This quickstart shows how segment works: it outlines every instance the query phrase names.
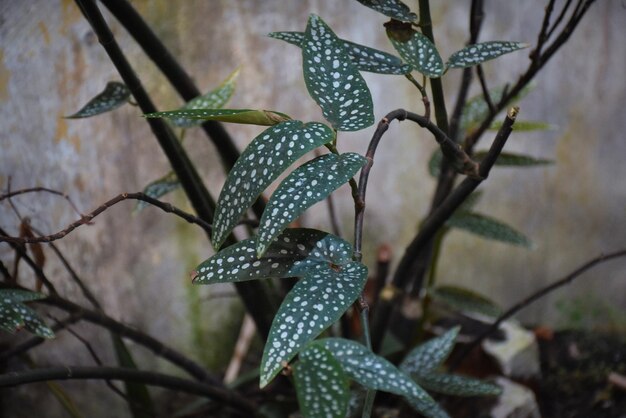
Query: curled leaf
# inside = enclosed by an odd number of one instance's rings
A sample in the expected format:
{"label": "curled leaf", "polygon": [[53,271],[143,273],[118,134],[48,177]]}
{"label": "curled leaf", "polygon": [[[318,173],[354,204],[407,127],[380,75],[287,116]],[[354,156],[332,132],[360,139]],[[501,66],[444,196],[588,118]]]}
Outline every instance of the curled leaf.
{"label": "curled leaf", "polygon": [[494,59],[502,55],[516,51],[520,49],[527,48],[529,44],[517,42],[499,41],[491,41],[489,42],[479,43],[468,46],[452,54],[447,62],[446,66],[450,68],[463,68],[477,65],[489,60]]}
{"label": "curled leaf", "polygon": [[[235,80],[239,74],[239,69],[236,69],[218,87],[207,93],[193,99],[187,103],[179,110],[192,109],[221,109],[228,101],[234,92],[236,84]],[[179,119],[171,119],[172,124],[179,127],[187,128],[201,124],[203,120],[181,118]]]}
{"label": "curled leaf", "polygon": [[525,236],[511,227],[493,218],[473,212],[465,211],[459,211],[452,216],[446,223],[447,226],[464,230],[471,233],[481,236],[485,238],[521,246],[529,248],[532,242]]}
{"label": "curled leaf", "polygon": [[178,120],[182,119],[191,120],[211,120],[229,123],[248,124],[266,126],[271,126],[291,119],[288,115],[275,111],[243,109],[185,109],[183,110],[178,110],[148,113],[143,116],[147,118],[167,118],[173,120]]}
{"label": "curled leaf", "polygon": [[385,25],[388,37],[394,47],[403,59],[417,71],[430,78],[437,78],[442,76],[445,70],[442,59],[433,43],[424,35],[416,31],[408,24],[404,24],[393,21]]}
{"label": "curled leaf", "polygon": [[118,107],[127,102],[130,95],[130,91],[123,83],[117,82],[109,82],[103,91],[92,99],[77,112],[69,116],[65,116],[65,118],[70,119],[84,118],[93,116],[110,111]]}
{"label": "curled leaf", "polygon": [[[152,198],[157,199],[174,190],[180,187],[180,183],[177,177],[173,171],[160,178],[154,181],[149,184],[144,188],[143,193]],[[136,206],[136,210],[139,211],[149,205],[147,202],[142,201],[138,201]]]}
{"label": "curled leaf", "polygon": [[417,21],[417,16],[415,13],[411,12],[408,6],[399,0],[356,0],[365,6],[396,20],[407,22],[413,22]]}

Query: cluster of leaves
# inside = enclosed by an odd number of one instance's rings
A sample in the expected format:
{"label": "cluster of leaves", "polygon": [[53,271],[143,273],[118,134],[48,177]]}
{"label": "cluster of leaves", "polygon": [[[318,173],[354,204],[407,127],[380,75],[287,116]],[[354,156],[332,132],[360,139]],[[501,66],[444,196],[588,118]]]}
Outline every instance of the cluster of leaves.
{"label": "cluster of leaves", "polygon": [[[401,395],[417,410],[429,417],[448,416],[417,383],[419,379],[431,381],[452,380],[460,393],[464,385],[489,394],[495,393],[496,389],[445,375],[420,376],[414,379],[365,347],[353,341],[331,338],[315,340],[322,332],[339,319],[360,294],[367,278],[367,267],[352,259],[352,246],[341,238],[325,232],[307,229],[286,229],[288,225],[312,205],[324,199],[354,176],[365,163],[363,156],[352,153],[339,154],[334,146],[328,146],[334,153],[323,155],[295,168],[281,183],[269,199],[256,236],[223,249],[196,268],[194,284],[226,283],[269,278],[300,277],[299,281],[286,296],[275,317],[266,343],[260,368],[260,385],[265,386],[299,353],[299,359],[294,366],[294,376],[301,409],[305,416],[345,416],[349,397],[349,378],[370,389],[382,390]],[[280,112],[263,110],[208,108],[187,105],[183,109],[149,114],[145,117],[164,117],[172,120],[212,120],[270,126],[250,142],[232,169],[219,196],[213,226],[212,241],[216,249],[220,248],[237,224],[261,193],[296,161],[310,151],[337,141],[336,131],[356,131],[374,124],[372,97],[360,71],[367,71],[381,74],[404,75],[416,70],[428,77],[439,77],[449,68],[459,68],[480,63],[526,46],[518,43],[504,42],[484,43],[465,48],[453,55],[444,67],[435,47],[421,33],[414,31],[408,39],[400,39],[395,31],[388,29],[390,40],[402,58],[339,38],[320,17],[311,14],[305,32],[273,32],[270,36],[298,46],[302,49],[303,76],[310,95],[320,107],[329,125],[297,121]],[[361,1],[366,5],[399,21],[413,22],[417,17],[399,1]],[[433,371],[445,358],[437,358],[428,365]]]}
{"label": "cluster of leaves", "polygon": [[[403,396],[416,410],[429,417],[448,416],[420,386],[432,391],[463,396],[495,395],[500,389],[488,383],[436,372],[452,349],[458,328],[413,350],[398,368],[357,342],[335,338],[315,339],[342,316],[362,291],[368,276],[366,265],[354,260],[351,244],[332,234],[312,229],[287,229],[288,225],[314,204],[325,199],[334,191],[354,177],[367,161],[356,153],[339,153],[335,147],[338,131],[358,131],[374,124],[372,96],[361,72],[406,76],[415,70],[427,78],[441,78],[449,69],[473,66],[528,46],[518,42],[493,41],[470,45],[452,54],[445,64],[435,46],[424,34],[414,29],[418,16],[399,0],[357,0],[362,4],[391,18],[386,25],[388,38],[400,57],[339,38],[319,16],[311,14],[305,32],[273,32],[269,36],[301,47],[304,79],[309,93],[320,107],[328,124],[293,120],[286,114],[272,110],[223,109],[235,90],[237,69],[212,91],[189,102],[177,110],[147,114],[147,118],[164,117],[174,126],[185,129],[197,126],[207,120],[268,126],[246,148],[230,172],[218,199],[212,234],[213,245],[218,251],[234,228],[263,191],[300,158],[316,148],[326,146],[333,152],[313,159],[296,168],[283,180],[269,199],[256,236],[223,249],[196,268],[194,284],[228,283],[259,279],[296,277],[300,279],[283,301],[275,317],[266,343],[260,368],[260,386],[265,386],[298,355],[293,368],[298,397],[303,414],[308,417],[327,416],[344,417],[348,408],[350,379],[369,389],[385,391]],[[451,218],[446,226],[466,230],[485,237],[525,246],[531,244],[526,237],[501,222],[471,211],[474,200]],[[128,101],[129,91],[122,83],[111,82],[106,89],[70,118],[88,117],[113,109]],[[493,314],[496,308],[490,302],[463,290],[441,287],[432,291],[432,296],[457,307],[464,306]],[[469,101],[462,115],[461,128],[469,133],[490,110],[486,100],[480,96]],[[144,193],[157,199],[180,186],[175,174],[169,173],[146,186]],[[503,154],[498,162],[503,165],[531,166],[550,162],[512,154]],[[439,150],[433,155],[429,166],[432,175],[436,175],[443,156]],[[529,121],[527,129],[546,129],[547,125]],[[493,92],[491,100],[498,102],[504,93],[502,89]],[[23,321],[28,328],[36,316]]]}

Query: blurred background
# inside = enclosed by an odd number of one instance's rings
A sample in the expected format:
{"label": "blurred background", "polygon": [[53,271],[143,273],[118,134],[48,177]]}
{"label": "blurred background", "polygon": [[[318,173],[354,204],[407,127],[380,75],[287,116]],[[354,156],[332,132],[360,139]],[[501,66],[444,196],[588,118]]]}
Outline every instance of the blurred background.
{"label": "blurred background", "polygon": [[[554,164],[530,168],[496,168],[481,188],[483,195],[477,209],[509,224],[533,240],[530,249],[485,240],[454,230],[444,244],[437,282],[466,286],[486,295],[505,307],[566,274],[590,258],[626,246],[626,119],[622,116],[626,97],[624,80],[626,9],[622,1],[602,1],[595,3],[571,39],[535,79],[535,87],[520,103],[520,120],[542,121],[555,126],[546,132],[513,132],[505,150],[553,160]],[[169,171],[168,163],[137,107],[127,105],[100,116],[78,120],[63,120],[103,89],[107,82],[121,79],[73,1],[67,0],[0,1],[0,187],[3,191],[42,186],[66,193],[84,214],[121,192],[137,192]],[[217,372],[225,370],[244,312],[231,286],[195,287],[190,284],[190,271],[213,252],[202,230],[152,207],[133,214],[134,202],[123,202],[56,243],[113,317],[152,334]],[[300,50],[265,35],[273,31],[304,31],[309,13],[319,14],[341,38],[394,53],[381,25],[388,19],[354,1],[201,0],[141,0],[131,1],[204,92],[213,89],[237,67],[241,68],[236,91],[228,107],[274,109],[305,121],[323,121],[320,110],[307,93],[302,77]],[[410,123],[393,123],[378,150],[368,190],[363,261],[373,267],[379,245],[390,244],[394,261],[398,261],[428,210],[436,181],[428,174],[427,163],[436,145],[429,134]],[[563,327],[590,327],[623,332],[626,328],[626,260],[617,260],[601,266],[525,310],[519,317],[524,323]],[[545,4],[538,0],[514,2],[485,1],[485,17],[480,40],[508,40],[535,43]],[[121,46],[160,110],[174,109],[183,104],[162,75],[118,23],[101,7]],[[80,217],[63,198],[42,193],[14,197],[14,205],[41,232],[54,233]],[[436,43],[444,59],[467,42],[469,1],[431,2]],[[421,113],[424,109],[415,88],[403,77],[364,73],[373,96],[377,121],[394,108],[404,108]],[[198,128],[186,132],[184,145],[215,197],[225,177],[214,147]],[[93,364],[83,345],[65,332],[31,354],[38,365]],[[483,65],[491,88],[515,81],[528,64],[528,49]],[[74,398],[89,416],[125,416],[124,401],[111,395],[103,385],[71,382],[66,386],[111,398],[107,413],[84,397]],[[38,384],[13,390],[7,408],[22,417],[35,407],[24,400],[53,398]],[[46,271],[62,294],[82,300],[59,261],[46,248]],[[343,236],[351,241],[353,208],[347,185],[334,194]],[[113,361],[107,334],[87,324],[75,328],[93,343],[105,361]],[[364,153],[374,128],[339,136],[339,149]],[[302,226],[330,230],[327,206],[321,202],[301,217]],[[226,126],[241,150],[263,129],[256,126]],[[0,204],[0,227],[17,236],[20,222],[6,201]],[[461,71],[452,69],[443,79],[449,113],[456,97]],[[146,368],[175,372],[139,347],[136,358]],[[164,198],[183,209],[193,211],[180,190]],[[14,254],[7,244],[0,244],[0,260],[12,266]],[[22,265],[20,283],[31,286],[34,279]],[[478,148],[487,149],[495,133],[487,132]],[[63,416],[52,400],[48,416]],[[481,92],[476,82],[470,95]],[[417,1],[405,1],[417,11]]]}

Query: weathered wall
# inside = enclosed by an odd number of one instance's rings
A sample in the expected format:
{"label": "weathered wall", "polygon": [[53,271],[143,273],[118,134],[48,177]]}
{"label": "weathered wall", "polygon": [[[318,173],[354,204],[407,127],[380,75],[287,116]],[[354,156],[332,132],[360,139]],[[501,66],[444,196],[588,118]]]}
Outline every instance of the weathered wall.
{"label": "weathered wall", "polygon": [[[626,12],[617,0],[597,3],[559,56],[540,73],[535,90],[521,103],[523,119],[548,121],[559,128],[546,133],[514,133],[506,149],[555,159],[556,165],[526,170],[496,169],[485,186],[480,209],[517,227],[533,239],[534,249],[526,250],[474,238],[462,232],[453,232],[445,245],[440,272],[440,281],[467,285],[490,295],[504,306],[569,271],[587,259],[626,244],[626,177],[623,105],[626,101],[623,73],[626,51],[623,45]],[[41,0],[0,3],[0,118],[2,125],[0,160],[0,187],[15,189],[40,185],[67,192],[83,213],[121,192],[137,191],[168,171],[167,162],[137,108],[126,106],[108,114],[84,120],[61,120],[119,76],[71,0]],[[133,216],[131,203],[122,203],[58,243],[113,316],[145,330],[217,369],[223,367],[230,353],[214,352],[212,344],[233,341],[242,310],[229,299],[208,300],[211,294],[231,292],[228,288],[191,288],[188,272],[211,252],[202,232],[152,208]],[[178,1],[146,0],[133,2],[203,89],[208,91],[239,65],[242,69],[232,107],[273,108],[304,120],[321,120],[321,112],[307,95],[301,75],[301,58],[297,48],[263,36],[273,30],[304,30],[308,13],[319,13],[340,36],[392,52],[381,26],[385,18],[353,1]],[[429,135],[407,124],[391,126],[378,153],[370,182],[366,223],[366,262],[372,263],[374,249],[383,242],[391,243],[397,260],[426,212],[434,185],[425,168],[434,145]],[[532,307],[523,316],[526,320],[548,322],[556,318],[554,304],[558,299],[593,294],[615,307],[625,307],[624,262],[617,261],[594,270],[572,286]],[[490,1],[481,40],[501,39],[534,42],[544,8],[539,0],[515,3]],[[19,210],[44,232],[54,232],[78,217],[64,200],[43,193],[14,199]],[[420,101],[411,85],[402,78],[367,74],[377,119],[398,106],[421,111]],[[443,57],[460,48],[466,40],[466,2],[433,2],[436,38]],[[173,108],[181,104],[164,79],[113,19],[109,19],[120,43],[161,109]],[[184,143],[215,196],[224,177],[213,149],[201,132],[189,132]],[[66,348],[72,348],[73,364],[92,364],[82,345],[63,332],[49,349],[35,351],[34,359],[43,365],[67,362]],[[527,52],[519,52],[484,66],[492,86],[514,80],[527,63]],[[47,271],[63,294],[79,294],[52,253],[48,253]],[[340,148],[363,153],[373,128],[340,137]],[[352,209],[347,189],[339,191],[338,205],[345,235],[350,237]],[[303,217],[304,226],[329,228],[325,206],[320,205]],[[259,127],[227,127],[242,147],[260,131]],[[16,218],[6,203],[0,205],[0,226],[16,232]],[[460,72],[451,72],[443,81],[451,108]],[[105,347],[109,336],[83,324],[75,328]],[[97,416],[97,404],[78,399],[87,416]],[[6,245],[0,245],[0,258],[9,266],[13,255]],[[171,196],[175,204],[191,210],[180,191]],[[147,356],[140,356],[145,366],[169,368]],[[92,384],[93,390],[110,396],[101,384]],[[98,350],[106,361],[113,362],[109,351]],[[121,401],[112,397],[111,406],[124,409]],[[232,324],[221,332],[223,323]]]}

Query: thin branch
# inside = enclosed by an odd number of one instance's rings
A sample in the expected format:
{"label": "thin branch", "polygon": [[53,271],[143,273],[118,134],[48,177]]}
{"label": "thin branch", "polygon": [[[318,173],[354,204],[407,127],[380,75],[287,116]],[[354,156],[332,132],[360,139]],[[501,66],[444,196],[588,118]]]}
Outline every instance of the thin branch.
{"label": "thin branch", "polygon": [[541,55],[541,51],[545,43],[548,39],[548,29],[550,21],[551,16],[554,9],[555,0],[549,0],[548,4],[545,9],[544,17],[541,28],[537,37],[537,44],[535,48],[530,55],[531,60],[535,60]]}
{"label": "thin branch", "polygon": [[190,223],[200,225],[209,235],[211,231],[211,225],[199,218],[181,210],[169,203],[159,201],[143,193],[122,193],[99,206],[97,209],[85,215],[80,219],[72,223],[64,229],[56,233],[44,236],[28,238],[13,237],[4,235],[0,235],[0,242],[29,243],[51,242],[62,238],[80,226],[88,224],[97,216],[116,204],[129,199],[144,201],[166,212],[176,215]]}
{"label": "thin branch", "polygon": [[501,314],[493,324],[479,335],[460,352],[450,364],[449,369],[453,370],[457,368],[466,356],[484,340],[498,330],[499,326],[505,321],[513,316],[526,307],[557,289],[565,285],[569,284],[585,272],[595,266],[610,260],[626,256],[626,249],[622,249],[608,254],[603,254],[585,263],[569,274],[553,283],[540,289],[517,303]]}
{"label": "thin branch", "polygon": [[483,70],[482,65],[477,65],[476,68],[477,75],[480,83],[484,99],[488,107],[490,112],[496,112],[496,109],[491,98]]}
{"label": "thin branch", "polygon": [[[57,295],[51,295],[44,299],[35,301],[32,303],[39,303],[55,307],[94,324],[101,326],[121,337],[129,339],[153,352],[154,354],[167,360],[184,370],[196,379],[213,384],[220,385],[220,381],[207,373],[205,369],[187,357],[172,348],[167,346],[144,332],[129,327],[102,313],[85,308],[61,297]],[[15,288],[28,290],[21,287],[9,286],[0,282],[0,288]]]}
{"label": "thin branch", "polygon": [[[441,78],[434,78],[430,80],[433,102],[435,109],[435,117],[437,125],[441,130],[447,134],[449,133],[448,119]],[[432,24],[430,13],[429,0],[419,0],[418,4],[419,10],[421,32],[435,45],[434,33],[433,35]]]}
{"label": "thin branch", "polygon": [[490,112],[477,129],[470,133],[465,139],[464,149],[471,155],[475,145],[484,132],[490,127],[492,122],[499,112],[526,87],[538,72],[566,42],[574,31],[589,8],[596,0],[579,0],[572,15],[557,37],[545,50],[537,59],[531,61],[527,69],[519,78],[515,84],[501,99],[495,106],[495,112]]}
{"label": "thin branch", "polygon": [[[101,0],[102,2],[135,40],[143,50],[169,81],[174,88],[185,101],[189,101],[202,94],[190,76],[180,65],[169,51],[130,3],[125,0]],[[215,146],[223,162],[227,172],[232,168],[239,157],[240,153],[231,137],[220,122],[212,121],[207,121],[202,124],[202,128]],[[259,197],[252,206],[256,218],[260,220],[265,207],[265,200]]]}
{"label": "thin branch", "polygon": [[[207,222],[212,222],[215,206],[215,202],[207,190],[185,151],[180,143],[164,120],[157,118],[146,119],[187,195],[199,217]],[[97,36],[100,43],[103,47],[139,106],[143,113],[152,113],[158,111],[115,39],[113,34],[97,6],[94,0],[75,0]]]}
{"label": "thin branch", "polygon": [[474,177],[466,177],[457,187],[423,222],[417,235],[406,249],[394,275],[389,298],[381,298],[372,327],[373,345],[375,350],[379,350],[393,308],[400,294],[399,290],[404,288],[415,275],[416,264],[414,259],[407,254],[419,254],[430,241],[435,234],[473,191],[487,178],[492,167],[507,141],[518,113],[518,108],[511,108],[508,113],[492,144],[491,148],[479,165],[478,176]]}
{"label": "thin branch", "polygon": [[551,36],[558,26],[562,21],[568,10],[572,2],[572,0],[567,0],[557,18],[554,22],[551,28],[547,31],[546,36],[547,39]]}
{"label": "thin branch", "polygon": [[32,383],[55,380],[86,380],[90,379],[101,380],[119,380],[140,383],[203,396],[217,400],[235,409],[254,416],[256,412],[256,406],[247,399],[233,391],[205,384],[155,372],[142,371],[133,369],[106,367],[52,367],[16,372],[10,372],[0,376],[0,387],[8,387]]}
{"label": "thin branch", "polygon": [[[85,347],[94,361],[98,366],[103,366],[103,363],[97,354],[90,342],[88,341],[76,332],[70,327],[67,327],[66,330],[85,346]],[[109,380],[105,380],[105,383],[110,390],[114,393],[119,396],[127,402],[131,402],[126,395]],[[59,323],[58,322],[55,318],[55,322]]]}
{"label": "thin branch", "polygon": [[32,187],[34,188],[29,188],[12,191],[10,191],[0,196],[0,201],[12,198],[12,197],[28,193],[44,192],[59,196],[60,196],[66,200],[77,214],[82,215],[82,214],[74,203],[67,194],[56,190],[44,187]]}
{"label": "thin branch", "polygon": [[[51,294],[58,294],[55,287],[46,276],[43,271],[31,257],[27,253],[24,245],[19,243],[13,242],[7,242],[16,252],[20,258],[25,260],[28,265],[32,268],[37,278],[47,289]],[[8,236],[7,232],[0,227],[0,236]],[[16,280],[15,276],[13,279]]]}

